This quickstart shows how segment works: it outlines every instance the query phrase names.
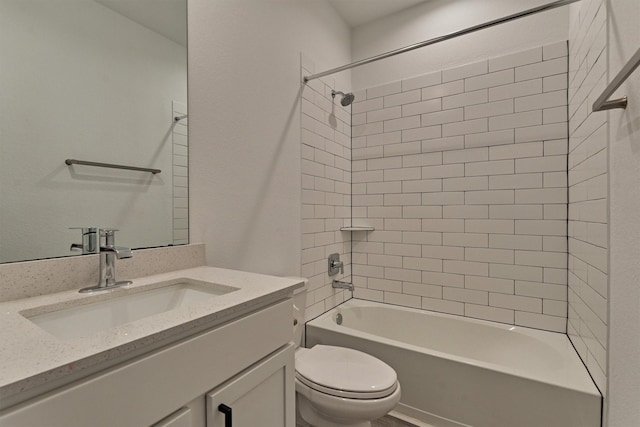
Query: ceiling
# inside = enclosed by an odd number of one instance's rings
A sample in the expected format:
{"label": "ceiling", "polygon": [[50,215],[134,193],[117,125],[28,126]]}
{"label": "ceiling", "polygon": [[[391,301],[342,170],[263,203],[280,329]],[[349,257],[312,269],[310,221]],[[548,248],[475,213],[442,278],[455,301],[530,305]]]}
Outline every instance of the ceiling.
{"label": "ceiling", "polygon": [[[97,2],[182,45],[186,46],[186,0],[94,0]],[[351,28],[368,23],[418,4],[430,0],[328,0]]]}
{"label": "ceiling", "polygon": [[[187,20],[186,1],[166,0],[94,0],[97,2],[182,45],[186,47],[186,24]],[[429,0],[328,0],[351,28],[359,26]]]}
{"label": "ceiling", "polygon": [[429,0],[328,0],[351,28],[373,21],[388,15]]}
{"label": "ceiling", "polygon": [[95,1],[136,22],[168,38],[181,45],[186,46],[187,40],[187,19],[186,0],[137,0],[133,1],[129,0],[95,0]]}

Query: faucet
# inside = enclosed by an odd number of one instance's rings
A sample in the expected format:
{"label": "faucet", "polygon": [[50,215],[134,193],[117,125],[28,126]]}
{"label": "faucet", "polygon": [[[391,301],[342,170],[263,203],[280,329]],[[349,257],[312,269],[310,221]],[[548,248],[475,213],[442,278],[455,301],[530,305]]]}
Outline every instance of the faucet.
{"label": "faucet", "polygon": [[354,291],[354,287],[353,283],[346,282],[333,279],[332,283],[332,287],[338,289],[344,289],[348,290],[352,292]]}
{"label": "faucet", "polygon": [[[100,256],[100,274],[99,281],[97,285],[80,289],[79,292],[83,293],[97,291],[106,290],[131,284],[131,281],[116,281],[115,274],[115,259],[132,258],[132,252],[130,248],[115,246],[115,233],[118,229],[100,229],[95,227],[83,228],[83,241],[100,242],[92,247],[90,253],[98,253]],[[83,253],[87,253],[87,244],[72,244],[70,249],[81,249],[84,247]],[[102,244],[102,238],[104,238],[104,244]]]}

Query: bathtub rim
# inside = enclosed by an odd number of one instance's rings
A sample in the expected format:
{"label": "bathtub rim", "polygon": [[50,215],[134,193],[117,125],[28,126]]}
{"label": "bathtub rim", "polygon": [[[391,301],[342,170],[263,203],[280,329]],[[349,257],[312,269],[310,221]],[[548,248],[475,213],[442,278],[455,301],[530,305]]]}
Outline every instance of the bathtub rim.
{"label": "bathtub rim", "polygon": [[[315,327],[392,346],[399,346],[413,351],[451,360],[478,368],[510,375],[517,377],[579,392],[602,398],[602,395],[566,334],[485,320],[450,314],[355,298],[351,298],[319,316],[306,322],[305,329],[310,324]],[[527,335],[536,339],[540,339],[555,348],[558,343],[548,342],[545,338],[556,337],[561,340],[564,348],[558,350],[566,361],[571,372],[571,377],[563,376],[561,380],[553,376],[538,376],[524,371],[490,362],[482,361],[439,351],[372,334],[342,325],[338,328],[334,320],[335,315],[339,310],[354,307],[366,307],[368,306],[407,311],[423,315],[474,323],[498,329],[506,329]],[[570,353],[565,355],[566,350]]]}

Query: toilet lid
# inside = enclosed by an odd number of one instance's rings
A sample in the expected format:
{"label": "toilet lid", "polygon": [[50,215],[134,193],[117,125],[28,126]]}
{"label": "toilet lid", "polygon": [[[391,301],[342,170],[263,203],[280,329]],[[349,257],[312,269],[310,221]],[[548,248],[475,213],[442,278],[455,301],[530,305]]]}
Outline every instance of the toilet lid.
{"label": "toilet lid", "polygon": [[397,386],[397,378],[396,373],[389,365],[370,355],[356,350],[341,347],[317,345],[313,348],[296,355],[296,369],[298,376],[308,380],[304,382],[313,387],[309,382],[316,384],[324,388],[359,394],[371,394],[377,397],[393,392]]}

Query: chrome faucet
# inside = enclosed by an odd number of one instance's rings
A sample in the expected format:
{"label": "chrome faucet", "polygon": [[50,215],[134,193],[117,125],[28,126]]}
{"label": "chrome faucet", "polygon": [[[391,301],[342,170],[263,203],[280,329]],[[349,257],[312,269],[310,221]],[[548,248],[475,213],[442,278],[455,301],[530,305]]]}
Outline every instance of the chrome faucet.
{"label": "chrome faucet", "polygon": [[[79,289],[81,293],[112,289],[118,287],[127,285],[133,283],[130,281],[116,281],[115,263],[115,259],[132,258],[132,253],[130,248],[115,246],[115,233],[118,229],[101,229],[95,227],[83,228],[83,244],[72,244],[70,249],[81,249],[85,253],[98,253],[100,256],[100,275],[98,285]],[[92,245],[87,245],[86,242],[97,242],[100,244]],[[101,243],[104,237],[104,244]]]}
{"label": "chrome faucet", "polygon": [[333,280],[332,283],[332,287],[338,289],[344,289],[348,290],[352,292],[354,291],[354,287],[353,283],[346,282],[337,280]]}

